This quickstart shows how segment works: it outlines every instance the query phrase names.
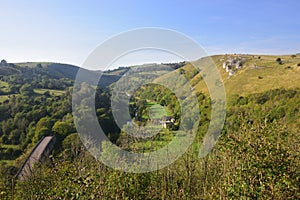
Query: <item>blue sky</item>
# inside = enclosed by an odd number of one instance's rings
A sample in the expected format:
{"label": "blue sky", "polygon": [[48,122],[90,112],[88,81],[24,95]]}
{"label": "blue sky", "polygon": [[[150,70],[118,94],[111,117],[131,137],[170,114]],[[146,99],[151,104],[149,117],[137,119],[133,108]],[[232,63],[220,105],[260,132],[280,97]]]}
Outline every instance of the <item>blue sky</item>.
{"label": "blue sky", "polygon": [[209,54],[242,53],[273,54],[291,54],[300,52],[300,0],[271,0],[267,1],[259,0],[247,1],[233,0],[223,1],[219,0],[201,1],[160,1],[156,0],[146,1],[139,0],[115,1],[94,1],[46,0],[42,1],[34,0],[21,1],[11,0],[9,1],[1,1],[0,21],[1,27],[0,36],[0,58],[4,58],[9,62],[38,61],[47,61],[60,62],[81,65],[92,51],[100,44],[112,36],[128,30],[143,27],[158,27],[176,30],[196,40]]}

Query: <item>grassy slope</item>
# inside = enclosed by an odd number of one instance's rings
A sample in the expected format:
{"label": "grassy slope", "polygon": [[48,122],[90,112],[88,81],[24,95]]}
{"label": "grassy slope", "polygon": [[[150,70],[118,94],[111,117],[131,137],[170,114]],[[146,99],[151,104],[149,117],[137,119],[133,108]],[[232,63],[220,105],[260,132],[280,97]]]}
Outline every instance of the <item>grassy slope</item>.
{"label": "grassy slope", "polygon": [[1,81],[0,82],[0,90],[4,92],[8,92],[9,91],[8,86],[9,88],[9,84],[7,82]]}
{"label": "grassy slope", "polygon": [[[237,72],[234,76],[227,80],[228,75],[222,67],[222,61],[219,60],[225,57],[223,56],[216,56],[212,58],[221,72],[226,89],[226,92],[229,96],[233,94],[243,95],[263,92],[271,89],[282,88],[288,89],[300,87],[300,69],[297,65],[300,61],[300,56],[293,58],[290,56],[259,56],[262,58],[258,59],[258,56],[244,56],[247,60],[242,69]],[[283,64],[279,65],[275,60],[279,57],[283,60]],[[261,79],[258,78],[260,75]],[[290,66],[292,68],[287,68]]]}
{"label": "grassy slope", "polygon": [[[226,91],[226,95],[229,97],[233,95],[239,95],[243,96],[248,94],[259,93],[272,89],[281,88],[290,89],[295,88],[299,88],[300,84],[300,67],[296,65],[300,62],[300,56],[294,57],[289,56],[291,55],[279,56],[268,56],[270,55],[260,56],[260,60],[258,55],[240,55],[240,57],[247,59],[241,70],[240,70],[230,78],[228,78],[228,73],[222,68],[223,60],[230,56],[236,56],[234,55],[217,55],[211,57],[215,63],[224,82]],[[205,81],[201,79],[201,73],[193,77],[190,81],[191,85],[195,88],[195,92],[200,91],[208,95],[208,92]],[[187,74],[196,69],[189,63],[182,68]],[[282,58],[283,64],[281,65],[276,62],[276,58]],[[168,74],[163,77],[159,79],[168,79]]]}
{"label": "grassy slope", "polygon": [[43,89],[34,89],[34,92],[37,94],[43,94],[48,91],[50,92],[50,95],[59,96],[64,94],[66,92],[63,90],[57,90]]}
{"label": "grassy slope", "polygon": [[[287,178],[285,173],[290,171],[278,167],[278,173],[276,165],[290,166],[289,159],[285,160],[286,152],[290,153],[290,149],[285,149],[286,142],[281,142],[279,137],[283,130],[278,131],[278,135],[274,140],[269,141],[277,132],[261,129],[256,130],[246,127],[247,133],[242,130],[230,133],[226,136],[221,137],[217,145],[217,152],[205,161],[205,165],[201,166],[203,161],[192,162],[189,166],[186,161],[184,165],[180,165],[179,161],[177,166],[171,165],[167,172],[167,176],[157,178],[157,184],[151,183],[150,189],[155,191],[155,185],[158,188],[168,188],[168,186],[161,185],[159,182],[166,183],[175,189],[171,190],[177,198],[186,189],[186,193],[189,194],[189,189],[182,187],[191,185],[191,195],[199,198],[205,196],[206,198],[215,199],[220,191],[220,196],[234,199],[239,197],[252,198],[259,196],[258,192],[265,193],[272,193],[269,197],[270,199],[273,194],[273,198],[281,199],[286,196],[277,191],[284,191],[290,189],[290,185],[295,186],[288,181],[297,179]],[[261,59],[257,59],[258,56],[244,56],[249,60],[245,63],[245,67],[231,78],[227,79],[228,75],[222,67],[222,61],[220,61],[225,56],[212,56],[223,78],[228,96],[236,94],[243,95],[262,92],[270,89],[279,88],[295,88],[300,86],[300,67],[296,67],[300,62],[300,58],[292,58],[289,56],[280,56],[283,60],[283,65],[277,64],[275,60],[278,56],[261,56]],[[145,143],[136,143],[134,147],[136,149],[156,147],[164,146],[173,137],[166,129],[162,134],[162,140]],[[118,183],[118,187],[114,187],[112,191],[109,195],[117,193],[118,188],[124,196],[124,188],[119,186],[123,183],[130,186],[136,186],[140,183],[125,182],[122,176],[113,177],[111,173],[103,170],[103,175],[107,174],[114,180],[113,183]],[[201,74],[199,74],[191,80],[191,85],[198,91],[207,92],[204,81],[200,81]],[[61,187],[66,185],[66,181],[62,184],[48,181],[51,186],[49,190],[53,196],[53,183]],[[193,69],[191,65],[187,65],[183,67],[187,73]],[[62,176],[58,173],[50,174],[49,179],[55,175]],[[176,194],[176,186],[181,193]],[[104,184],[103,190],[110,187]],[[42,187],[41,191],[45,191],[47,187]],[[253,69],[254,62],[258,67]],[[155,114],[160,114],[155,108]],[[163,191],[157,195],[164,195]],[[287,66],[291,66],[291,69],[286,69]],[[64,180],[60,176],[58,180]],[[200,191],[197,197],[196,191]],[[133,192],[138,193],[136,188]],[[274,130],[280,128],[275,126]],[[192,158],[184,157],[187,160]],[[259,75],[263,79],[258,79]],[[263,178],[268,178],[268,180],[263,180]],[[66,190],[61,190],[64,194]],[[183,195],[182,199],[187,198]],[[75,181],[69,178],[67,180]],[[251,196],[242,196],[246,194]],[[39,190],[37,193],[42,194]],[[151,106],[150,102],[147,106]],[[273,144],[277,142],[277,146]],[[203,194],[200,190],[204,190]],[[269,134],[273,133],[272,137]]]}
{"label": "grassy slope", "polygon": [[[66,92],[63,90],[59,90],[43,89],[34,89],[34,92],[38,95],[42,95],[47,91],[51,92],[50,93],[50,95],[55,96],[60,96],[64,94]],[[20,94],[9,94],[7,95],[0,95],[0,103],[1,103],[7,100],[13,95],[15,95],[16,96]]]}
{"label": "grassy slope", "polygon": [[0,95],[0,102],[3,102],[9,99],[9,96],[8,98],[9,95]]}
{"label": "grassy slope", "polygon": [[[243,96],[247,96],[251,94],[260,93],[273,89],[282,88],[288,89],[299,88],[300,84],[300,67],[297,66],[300,61],[300,56],[296,57],[286,56],[274,56],[242,55],[238,55],[246,60],[243,66],[243,68],[239,70],[230,78],[227,72],[222,67],[224,61],[231,56],[235,57],[235,55],[217,55],[211,57],[218,69],[224,83],[227,97],[230,101],[234,95]],[[202,92],[208,96],[208,90],[205,81],[202,79],[203,73],[199,73],[190,80],[190,83],[193,88],[195,93]],[[162,76],[156,79],[155,82],[162,83],[166,83],[165,85],[173,84],[180,89],[182,84],[178,79],[171,78],[174,71]],[[188,79],[195,69],[189,62],[188,64],[182,67],[184,71],[184,76]],[[282,66],[275,61],[279,57],[283,60]],[[156,110],[162,110],[154,107],[153,111],[157,114],[161,114]],[[141,141],[138,145],[140,148],[142,145],[149,146]],[[152,102],[148,102],[147,106],[150,107]],[[207,61],[205,58],[201,65]]]}
{"label": "grassy slope", "polygon": [[160,105],[153,102],[148,101],[146,105],[149,109],[149,114],[152,120],[153,119],[160,119],[164,116],[166,116],[170,115],[170,111],[169,113],[168,110]]}

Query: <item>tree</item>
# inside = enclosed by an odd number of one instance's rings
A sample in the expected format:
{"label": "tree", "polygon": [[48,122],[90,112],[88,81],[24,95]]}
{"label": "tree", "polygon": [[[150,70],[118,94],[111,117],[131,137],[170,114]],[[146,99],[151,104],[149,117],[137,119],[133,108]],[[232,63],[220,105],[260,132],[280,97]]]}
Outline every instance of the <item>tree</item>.
{"label": "tree", "polygon": [[11,94],[18,93],[19,89],[16,85],[12,84],[10,84],[9,87],[9,91]]}
{"label": "tree", "polygon": [[52,129],[52,131],[64,137],[66,137],[68,134],[76,132],[76,130],[73,126],[66,122],[63,122],[57,121],[54,125]]}
{"label": "tree", "polygon": [[185,72],[185,70],[181,68],[180,67],[179,72],[180,74],[184,74]]}
{"label": "tree", "polygon": [[28,83],[25,83],[20,89],[20,93],[25,96],[29,96],[34,94],[34,91],[32,85]]}
{"label": "tree", "polygon": [[48,98],[51,97],[50,91],[45,91],[43,95]]}
{"label": "tree", "polygon": [[3,59],[2,61],[1,59],[1,64],[3,67],[8,65],[7,61]]}
{"label": "tree", "polygon": [[282,63],[282,62],[281,58],[277,58],[276,61],[276,62],[281,65]]}
{"label": "tree", "polygon": [[44,136],[49,135],[51,134],[51,130],[53,125],[53,123],[51,119],[52,118],[46,117],[44,117],[40,119],[37,124],[36,127],[34,139],[35,143],[36,142]]}
{"label": "tree", "polygon": [[12,131],[11,132],[9,136],[9,140],[10,140],[12,144],[19,144],[20,140],[19,142],[20,139],[20,136],[21,134],[19,130],[16,129]]}
{"label": "tree", "polygon": [[42,137],[47,136],[51,134],[51,130],[46,127],[42,127],[37,133],[36,131],[36,134],[34,138],[35,143],[36,142],[39,141]]}
{"label": "tree", "polygon": [[7,135],[2,135],[2,136],[0,140],[1,143],[5,144],[9,144],[9,140]]}

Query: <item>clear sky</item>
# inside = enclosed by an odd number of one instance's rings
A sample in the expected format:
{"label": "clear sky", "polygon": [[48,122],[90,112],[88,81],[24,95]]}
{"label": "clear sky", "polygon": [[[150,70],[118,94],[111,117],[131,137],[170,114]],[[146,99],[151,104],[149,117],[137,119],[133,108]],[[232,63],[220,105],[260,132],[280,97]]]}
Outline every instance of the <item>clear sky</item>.
{"label": "clear sky", "polygon": [[155,0],[98,1],[47,0],[40,1],[36,0],[12,0],[6,1],[2,0],[0,5],[0,58],[4,58],[9,62],[44,61],[60,62],[74,64],[80,66],[91,52],[100,44],[112,36],[127,30],[143,27],[159,27],[171,29],[181,32],[194,39],[210,54],[239,53],[278,54],[300,53],[300,0],[254,0],[250,1],[236,0],[207,0],[203,1]]}

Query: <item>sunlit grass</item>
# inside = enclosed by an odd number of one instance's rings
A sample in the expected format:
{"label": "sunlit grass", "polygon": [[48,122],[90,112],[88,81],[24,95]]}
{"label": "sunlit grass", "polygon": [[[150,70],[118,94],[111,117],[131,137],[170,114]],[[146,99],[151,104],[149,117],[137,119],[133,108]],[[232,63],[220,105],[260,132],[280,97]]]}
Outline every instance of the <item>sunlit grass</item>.
{"label": "sunlit grass", "polygon": [[37,94],[43,94],[48,91],[49,91],[50,95],[56,96],[60,96],[64,94],[66,92],[63,90],[58,90],[44,89],[34,89],[34,92]]}

